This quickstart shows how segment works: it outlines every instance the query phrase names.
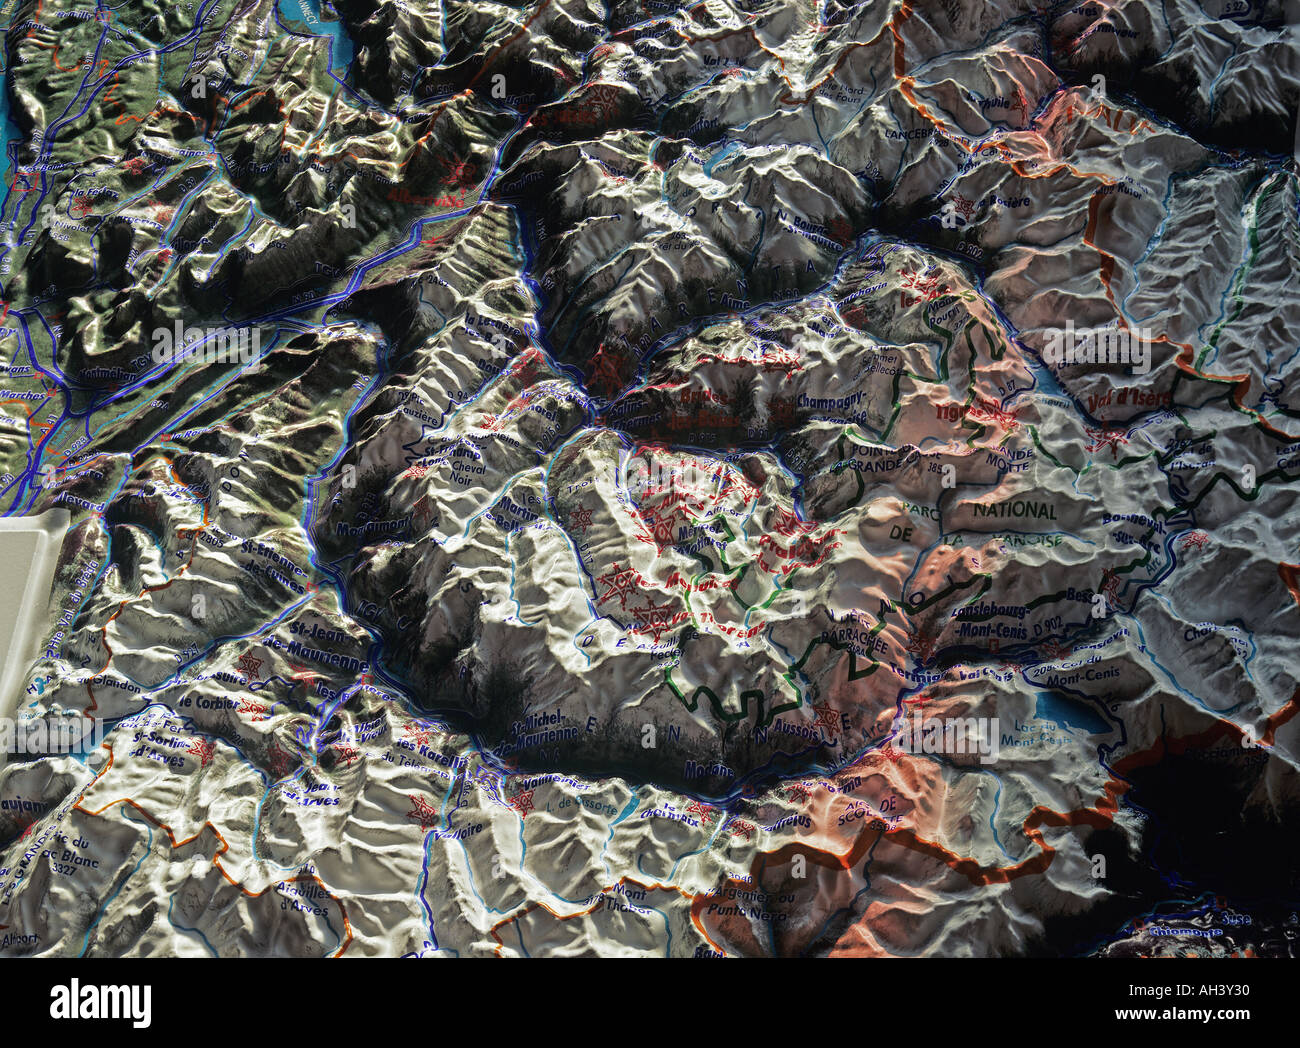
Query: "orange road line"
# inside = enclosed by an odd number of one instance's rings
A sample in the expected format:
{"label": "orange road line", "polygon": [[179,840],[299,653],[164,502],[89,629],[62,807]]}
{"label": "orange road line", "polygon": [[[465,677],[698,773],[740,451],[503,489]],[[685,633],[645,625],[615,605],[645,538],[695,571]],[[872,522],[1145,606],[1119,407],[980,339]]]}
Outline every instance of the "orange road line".
{"label": "orange road line", "polygon": [[[1150,766],[1170,755],[1176,755],[1228,738],[1238,743],[1246,734],[1232,722],[1219,720],[1204,731],[1159,742],[1118,762],[1095,806],[1060,813],[1040,805],[1033,808],[1022,824],[1024,833],[1040,849],[1039,853],[1009,867],[983,867],[977,860],[957,854],[936,843],[920,837],[913,829],[863,826],[847,852],[842,855],[801,843],[786,844],[771,852],[758,853],[751,865],[751,882],[759,886],[764,869],[785,865],[798,854],[820,867],[847,871],[863,859],[880,837],[887,836],[891,842],[941,862],[963,876],[974,886],[1006,883],[1024,876],[1046,872],[1057,851],[1045,842],[1041,827],[1059,828],[1085,826],[1103,830],[1112,826],[1119,799],[1130,787],[1119,778],[1139,768]],[[1268,718],[1259,745],[1273,746],[1276,730],[1300,714],[1300,688],[1291,699]],[[886,759],[873,752],[868,759]]]}
{"label": "orange road line", "polygon": [[[494,953],[499,958],[505,945],[498,933],[498,929],[517,920],[538,909],[544,909],[553,917],[560,921],[573,920],[596,912],[603,904],[605,900],[601,898],[587,908],[569,915],[559,914],[544,902],[535,902],[514,914],[499,921],[490,929],[490,934],[498,941]],[[710,937],[696,917],[695,908],[702,896],[694,895],[677,886],[658,883],[647,885],[626,876],[613,884],[600,890],[602,896],[620,886],[631,884],[648,892],[657,890],[670,891],[692,901],[692,919],[699,931],[714,950],[724,952]]]}
{"label": "orange road line", "polygon": [[[113,801],[96,810],[84,808],[79,800],[71,807],[91,816],[100,816],[110,808],[120,804],[130,805],[151,823],[166,832],[173,850],[196,841],[202,834],[204,829],[210,829],[220,842],[220,846],[210,860],[214,866],[228,882],[248,898],[256,899],[272,890],[272,885],[256,893],[250,891],[239,881],[230,875],[221,864],[220,859],[230,848],[222,833],[208,820],[193,836],[182,841],[178,841],[171,827],[155,816],[130,797]],[[343,901],[332,894],[326,884],[316,874],[306,874],[290,878],[286,883],[311,880],[315,882],[338,907],[345,926],[346,938],[332,957],[341,957],[353,939],[353,932]],[[110,754],[109,760],[105,767],[87,789],[92,788],[114,763],[115,755],[112,745],[104,743]]]}
{"label": "orange road line", "polygon": [[[58,59],[58,54],[61,44],[55,43],[52,48],[52,53],[51,58],[54,65],[59,71],[72,71],[79,68],[83,63],[79,59],[76,64],[66,67],[62,66]],[[48,46],[39,43],[35,46]]]}
{"label": "orange road line", "polygon": [[[107,628],[118,617],[129,603],[149,593],[167,588],[181,576],[191,565],[197,548],[198,534],[209,526],[209,506],[206,500],[203,504],[203,521],[196,529],[179,529],[192,531],[190,555],[185,564],[176,569],[172,575],[163,583],[146,587],[133,597],[123,599],[101,628],[101,642],[108,654],[108,658],[102,668],[86,681],[86,687],[91,704],[83,714],[89,719],[92,711],[98,709],[92,686],[95,680],[107,671],[112,662],[113,652],[107,641]],[[166,464],[173,479],[179,486],[189,489],[189,485],[184,482],[174,468],[174,461],[162,455],[156,455],[141,463],[140,470],[160,458]]]}

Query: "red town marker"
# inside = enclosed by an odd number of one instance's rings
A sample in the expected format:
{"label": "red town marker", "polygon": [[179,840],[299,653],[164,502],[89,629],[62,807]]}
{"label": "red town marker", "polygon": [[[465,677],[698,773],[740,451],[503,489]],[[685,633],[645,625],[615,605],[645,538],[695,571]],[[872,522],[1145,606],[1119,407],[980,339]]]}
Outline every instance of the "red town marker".
{"label": "red town marker", "polygon": [[535,806],[533,800],[535,790],[531,789],[522,791],[507,801],[508,806],[515,809],[519,814],[521,818],[525,818],[528,813],[535,810]]}

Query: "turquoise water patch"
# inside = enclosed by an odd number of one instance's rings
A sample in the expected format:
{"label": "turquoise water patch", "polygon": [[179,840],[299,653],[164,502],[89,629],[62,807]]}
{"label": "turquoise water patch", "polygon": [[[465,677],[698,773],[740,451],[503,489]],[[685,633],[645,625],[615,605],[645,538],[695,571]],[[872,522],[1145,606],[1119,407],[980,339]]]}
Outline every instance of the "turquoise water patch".
{"label": "turquoise water patch", "polygon": [[339,73],[345,72],[354,58],[353,44],[341,21],[321,18],[321,0],[279,0],[278,7],[281,16],[295,28],[316,36],[329,37],[331,54],[330,67],[332,72]]}
{"label": "turquoise water patch", "polygon": [[742,146],[740,142],[733,141],[727,143],[711,157],[706,162],[703,168],[705,175],[711,178],[713,170],[720,162],[724,160],[730,155],[741,150]]}
{"label": "turquoise water patch", "polygon": [[[0,47],[0,184],[0,198],[9,184],[12,168],[11,145],[22,137],[10,117],[10,88],[5,49]],[[19,0],[8,0],[0,9],[0,34],[7,33],[19,8]]]}
{"label": "turquoise water patch", "polygon": [[1038,719],[1055,722],[1062,730],[1077,728],[1089,734],[1106,734],[1112,729],[1103,718],[1087,705],[1070,697],[1046,692],[1038,692],[1034,717]]}

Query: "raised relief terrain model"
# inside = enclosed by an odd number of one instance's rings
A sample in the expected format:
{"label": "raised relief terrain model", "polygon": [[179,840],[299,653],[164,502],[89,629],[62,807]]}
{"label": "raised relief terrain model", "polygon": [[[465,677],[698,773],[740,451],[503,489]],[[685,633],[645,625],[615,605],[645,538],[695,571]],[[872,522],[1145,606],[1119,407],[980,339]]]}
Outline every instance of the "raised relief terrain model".
{"label": "raised relief terrain model", "polygon": [[1288,956],[1300,938],[1300,186],[1296,158],[1300,55],[1295,12],[1278,0],[697,0],[130,0],[11,0],[4,4],[0,293],[0,636],[6,645],[0,731],[0,956]]}

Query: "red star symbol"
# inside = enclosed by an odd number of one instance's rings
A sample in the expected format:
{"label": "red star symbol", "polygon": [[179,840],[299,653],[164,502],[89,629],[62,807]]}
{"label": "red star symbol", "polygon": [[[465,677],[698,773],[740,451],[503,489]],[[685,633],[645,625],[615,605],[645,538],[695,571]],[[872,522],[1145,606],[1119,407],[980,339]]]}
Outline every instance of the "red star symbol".
{"label": "red star symbol", "polygon": [[294,755],[289,751],[282,748],[273,741],[268,751],[268,759],[273,774],[278,778],[282,778],[296,766],[297,762]]}
{"label": "red star symbol", "polygon": [[814,705],[810,707],[816,712],[816,725],[827,730],[833,739],[842,729],[842,725],[840,711],[828,705]]}
{"label": "red star symbol", "polygon": [[267,720],[270,712],[270,708],[264,704],[248,699],[243,699],[236,712],[238,713],[251,715],[254,722]]}
{"label": "red star symbol", "polygon": [[787,794],[792,803],[806,803],[811,797],[810,791],[803,784],[793,784],[787,788]]}
{"label": "red star symbol", "polygon": [[1107,568],[1103,573],[1101,590],[1109,599],[1112,604],[1117,604],[1118,593],[1121,585],[1119,578],[1113,569]]}
{"label": "red star symbol", "polygon": [[411,794],[409,797],[413,804],[412,810],[406,813],[406,817],[417,822],[423,830],[429,830],[436,826],[439,820],[438,812],[421,797]]}
{"label": "red star symbol", "polygon": [[1046,641],[1041,646],[1041,652],[1048,658],[1053,660],[1063,658],[1067,656],[1071,653],[1072,649],[1069,645],[1061,644],[1051,641]]}
{"label": "red star symbol", "polygon": [[519,814],[521,818],[526,818],[527,814],[535,809],[533,801],[534,789],[528,789],[520,792],[508,800],[508,806],[515,809]]}
{"label": "red star symbol", "polygon": [[138,176],[143,173],[146,163],[145,158],[141,156],[136,156],[125,162],[123,166],[125,171],[132,176]]}
{"label": "red star symbol", "polygon": [[201,761],[201,766],[205,767],[213,760],[215,752],[215,744],[212,740],[200,739],[195,739],[186,752],[197,756]]}
{"label": "red star symbol", "polygon": [[577,534],[583,534],[592,524],[592,517],[593,511],[585,507],[580,507],[575,509],[569,520],[570,529]]}
{"label": "red star symbol", "polygon": [[1094,453],[1102,451],[1109,447],[1112,451],[1112,458],[1117,459],[1118,448],[1120,444],[1128,445],[1129,439],[1117,430],[1096,429],[1085,427],[1087,433],[1094,441],[1086,446],[1086,450]]}
{"label": "red star symbol", "polygon": [[1180,552],[1184,552],[1192,548],[1201,549],[1205,548],[1208,542],[1208,535],[1202,531],[1194,531],[1185,537],[1180,547]]}
{"label": "red star symbol", "polygon": [[923,664],[929,661],[935,645],[935,639],[920,632],[916,632],[910,635],[906,650],[917,656],[917,661]]}
{"label": "red star symbol", "polygon": [[954,194],[952,202],[954,206],[954,210],[965,218],[969,218],[973,213],[975,209],[975,201],[967,198],[960,194]]}
{"label": "red star symbol", "polygon": [[440,162],[445,172],[445,184],[455,187],[472,184],[477,165],[470,161],[440,158]]}
{"label": "red star symbol", "polygon": [[248,653],[244,653],[235,663],[249,680],[260,680],[260,668],[262,661]]}
{"label": "red star symbol", "polygon": [[750,840],[755,828],[752,824],[744,820],[736,819],[729,826],[729,832],[731,836],[744,836],[746,840]]}
{"label": "red star symbol", "polygon": [[649,530],[651,540],[660,549],[673,544],[674,540],[673,529],[673,510],[661,504],[657,512],[641,506],[640,514]]}
{"label": "red star symbol", "polygon": [[597,597],[598,601],[603,602],[607,599],[614,596],[618,597],[621,607],[626,607],[627,594],[636,592],[638,575],[632,568],[622,568],[616,563],[608,573],[597,578],[599,584],[606,587],[604,592]]}
{"label": "red star symbol", "polygon": [[337,756],[337,760],[340,766],[344,767],[348,767],[360,758],[360,753],[356,748],[345,746],[335,746],[333,748]]}
{"label": "red star symbol", "polygon": [[434,733],[434,729],[418,725],[412,722],[409,722],[403,725],[403,732],[414,743],[423,745],[429,743]]}
{"label": "red star symbol", "polygon": [[652,634],[654,642],[658,643],[661,635],[672,628],[678,618],[671,604],[656,605],[652,600],[645,608],[633,608],[632,613],[640,624],[636,629],[637,632],[648,632]]}
{"label": "red star symbol", "polygon": [[711,806],[694,800],[686,809],[686,813],[698,815],[702,823],[710,824],[717,818],[717,811]]}

